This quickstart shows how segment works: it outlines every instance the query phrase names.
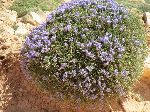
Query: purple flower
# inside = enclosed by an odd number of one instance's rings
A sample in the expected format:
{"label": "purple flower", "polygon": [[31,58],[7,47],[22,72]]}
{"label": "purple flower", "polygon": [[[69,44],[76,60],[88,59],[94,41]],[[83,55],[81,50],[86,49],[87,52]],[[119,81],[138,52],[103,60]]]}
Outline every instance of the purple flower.
{"label": "purple flower", "polygon": [[118,56],[117,57],[121,59],[123,55],[122,54],[118,54]]}
{"label": "purple flower", "polygon": [[53,42],[56,41],[56,35],[55,35],[51,37],[51,41]]}
{"label": "purple flower", "polygon": [[72,27],[71,25],[67,25],[65,28],[65,31],[69,31],[73,28]]}
{"label": "purple flower", "polygon": [[91,52],[87,50],[85,50],[86,56],[91,58],[95,58],[95,55]]}
{"label": "purple flower", "polygon": [[103,5],[97,5],[98,10],[99,9],[102,9],[103,7]]}
{"label": "purple flower", "polygon": [[100,38],[100,41],[107,44],[107,43],[111,42],[109,41],[109,37],[110,36],[106,35],[105,36]]}
{"label": "purple flower", "polygon": [[117,69],[115,69],[114,72],[115,75],[118,75],[119,73]]}
{"label": "purple flower", "polygon": [[108,88],[107,87],[106,92],[110,93],[108,92],[111,92],[111,90],[112,89]]}
{"label": "purple flower", "polygon": [[120,29],[120,31],[123,31],[125,28],[125,26],[121,26]]}
{"label": "purple flower", "polygon": [[68,72],[65,72],[63,75],[62,80],[65,81],[68,77]]}
{"label": "purple flower", "polygon": [[60,69],[64,69],[67,65],[67,63],[61,63]]}
{"label": "purple flower", "polygon": [[138,40],[135,40],[134,43],[136,46],[141,46],[142,44],[143,43]]}
{"label": "purple flower", "polygon": [[47,21],[51,20],[53,18],[52,14],[49,14],[47,17]]}
{"label": "purple flower", "polygon": [[88,42],[86,45],[86,47],[91,47],[92,46],[92,42]]}
{"label": "purple flower", "polygon": [[99,50],[102,48],[102,44],[98,42],[94,41],[93,43],[95,47],[96,45],[96,49]]}
{"label": "purple flower", "polygon": [[86,69],[87,69],[91,72],[94,68],[93,66],[87,66]]}
{"label": "purple flower", "polygon": [[121,74],[124,76],[128,75],[129,72],[125,70],[122,70]]}
{"label": "purple flower", "polygon": [[125,50],[126,49],[122,46],[121,46],[119,47],[118,48],[118,52],[124,52]]}
{"label": "purple flower", "polygon": [[86,77],[88,73],[86,70],[87,69],[81,69],[80,68],[79,73],[85,76]]}
{"label": "purple flower", "polygon": [[76,35],[78,32],[78,30],[75,26],[73,29]]}
{"label": "purple flower", "polygon": [[77,11],[75,14],[76,17],[79,17],[80,15],[79,11],[78,13]]}
{"label": "purple flower", "polygon": [[83,28],[83,32],[84,31],[86,32],[90,30],[87,28]]}

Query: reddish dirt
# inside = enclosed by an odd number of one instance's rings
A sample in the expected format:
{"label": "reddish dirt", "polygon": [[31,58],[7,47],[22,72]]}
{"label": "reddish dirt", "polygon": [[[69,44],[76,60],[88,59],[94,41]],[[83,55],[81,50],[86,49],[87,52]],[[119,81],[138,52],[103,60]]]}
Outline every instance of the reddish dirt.
{"label": "reddish dirt", "polygon": [[[82,103],[77,105],[72,103],[68,101],[64,101],[56,98],[54,98],[49,94],[37,88],[32,80],[27,79],[20,69],[20,65],[18,60],[17,60],[10,67],[4,70],[4,67],[2,73],[1,71],[0,80],[1,78],[0,83],[2,87],[0,88],[1,94],[0,110],[4,112],[93,112],[94,109],[94,112],[106,111],[106,112],[110,110],[110,108],[105,105],[98,103],[90,104],[86,104]],[[114,101],[112,106],[113,110],[122,110],[118,103],[114,104]]]}
{"label": "reddish dirt", "polygon": [[145,67],[144,72],[140,80],[136,83],[134,88],[135,92],[141,96],[144,101],[150,101],[150,68],[146,68]]}

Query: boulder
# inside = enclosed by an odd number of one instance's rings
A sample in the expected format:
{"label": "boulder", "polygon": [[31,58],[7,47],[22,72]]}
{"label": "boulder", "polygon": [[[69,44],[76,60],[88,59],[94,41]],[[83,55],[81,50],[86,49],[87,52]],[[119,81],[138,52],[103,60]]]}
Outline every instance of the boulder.
{"label": "boulder", "polygon": [[19,23],[16,23],[14,29],[15,27],[16,32],[20,26],[22,29],[22,27],[27,30],[27,34],[31,32],[30,31],[36,26],[34,26],[30,24],[29,23],[25,24],[21,22],[17,22]]}
{"label": "boulder", "polygon": [[15,32],[15,35],[20,36],[25,36],[28,32],[28,31],[25,24],[23,23],[17,23],[16,26],[17,28]]}
{"label": "boulder", "polygon": [[46,19],[47,15],[51,12],[47,11],[44,11],[40,10],[36,12],[38,13],[37,14],[41,17],[42,22],[46,21]]}
{"label": "boulder", "polygon": [[146,12],[144,13],[142,18],[146,26],[150,26],[150,13],[148,12]]}
{"label": "boulder", "polygon": [[33,20],[39,24],[43,21],[42,20],[40,16],[36,13],[34,12],[30,12],[31,15]]}
{"label": "boulder", "polygon": [[26,24],[29,23],[32,25],[36,26],[37,25],[41,23],[42,23],[42,19],[37,13],[33,12],[29,12],[29,13],[22,17],[22,22]]}

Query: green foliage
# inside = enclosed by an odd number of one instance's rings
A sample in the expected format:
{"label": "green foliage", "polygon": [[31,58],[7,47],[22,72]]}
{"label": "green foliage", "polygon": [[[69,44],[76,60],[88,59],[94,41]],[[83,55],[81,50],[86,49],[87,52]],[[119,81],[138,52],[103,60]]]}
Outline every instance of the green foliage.
{"label": "green foliage", "polygon": [[25,71],[37,81],[43,88],[52,92],[61,94],[67,96],[78,98],[93,99],[109,97],[115,95],[123,95],[129,90],[132,85],[139,77],[143,68],[143,62],[145,58],[147,52],[146,48],[147,48],[145,36],[145,30],[142,24],[137,16],[131,14],[123,7],[119,5],[112,0],[107,1],[87,0],[81,0],[77,1],[75,0],[70,3],[63,4],[51,13],[48,16],[46,22],[33,30],[28,36],[26,40],[22,49],[23,67]]}
{"label": "green foliage", "polygon": [[12,10],[18,11],[17,12],[19,17],[20,17],[24,16],[27,12],[32,11],[42,10],[45,11],[50,11],[54,9],[55,8],[60,4],[61,0],[15,0],[15,1],[10,8]]}
{"label": "green foliage", "polygon": [[150,4],[150,0],[143,0],[148,4]]}
{"label": "green foliage", "polygon": [[136,1],[122,0],[116,0],[117,2],[122,4],[128,8],[130,9],[135,8],[141,13],[146,12],[150,12],[150,1],[149,0],[145,0],[145,3]]}

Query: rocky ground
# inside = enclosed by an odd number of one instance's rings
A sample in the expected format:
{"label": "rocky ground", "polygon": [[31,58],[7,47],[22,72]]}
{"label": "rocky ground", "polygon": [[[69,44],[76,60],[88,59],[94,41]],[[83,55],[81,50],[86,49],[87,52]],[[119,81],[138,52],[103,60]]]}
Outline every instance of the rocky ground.
{"label": "rocky ground", "polygon": [[[111,101],[109,105],[100,105],[100,103],[88,104],[74,104],[67,101],[62,101],[59,99],[54,98],[45,91],[38,89],[32,80],[27,79],[21,70],[20,65],[19,57],[20,49],[26,35],[30,32],[32,28],[37,26],[40,22],[45,21],[46,15],[50,12],[30,12],[22,18],[17,18],[17,12],[6,9],[9,7],[13,1],[11,0],[0,0],[0,57],[0,112],[97,112],[104,111],[109,112],[107,111],[122,112],[150,112],[150,55],[146,58],[145,62],[145,66],[143,74],[140,80],[136,82],[133,88],[133,92],[129,93],[129,96],[121,99],[117,101]],[[148,33],[150,35],[149,30]]]}

